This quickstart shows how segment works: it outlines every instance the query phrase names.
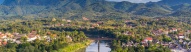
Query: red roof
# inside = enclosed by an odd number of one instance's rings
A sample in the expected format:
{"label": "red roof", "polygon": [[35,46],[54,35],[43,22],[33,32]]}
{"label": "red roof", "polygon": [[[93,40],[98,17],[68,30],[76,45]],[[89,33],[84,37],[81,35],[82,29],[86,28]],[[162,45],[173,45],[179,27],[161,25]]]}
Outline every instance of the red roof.
{"label": "red roof", "polygon": [[146,40],[153,40],[153,38],[151,37],[147,37]]}
{"label": "red roof", "polygon": [[1,44],[6,45],[7,45],[7,42],[6,41]]}

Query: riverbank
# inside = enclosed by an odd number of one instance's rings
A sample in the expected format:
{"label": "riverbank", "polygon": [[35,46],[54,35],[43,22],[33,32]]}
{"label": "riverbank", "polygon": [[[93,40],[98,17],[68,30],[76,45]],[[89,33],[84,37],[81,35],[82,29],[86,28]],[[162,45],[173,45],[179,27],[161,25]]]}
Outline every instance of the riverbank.
{"label": "riverbank", "polygon": [[56,52],[74,52],[78,50],[86,47],[91,44],[92,41],[93,43],[93,40],[87,40],[87,41],[79,43],[73,43],[62,49],[60,49]]}

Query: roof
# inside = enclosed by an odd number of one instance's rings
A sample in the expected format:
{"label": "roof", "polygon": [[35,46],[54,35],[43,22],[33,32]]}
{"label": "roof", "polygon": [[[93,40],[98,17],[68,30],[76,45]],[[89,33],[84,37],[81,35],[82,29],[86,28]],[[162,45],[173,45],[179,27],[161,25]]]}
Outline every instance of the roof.
{"label": "roof", "polygon": [[1,43],[4,45],[7,45],[7,41],[5,41]]}
{"label": "roof", "polygon": [[53,37],[57,37],[57,34],[52,34]]}
{"label": "roof", "polygon": [[0,34],[0,38],[5,37],[3,36],[7,36],[4,34]]}
{"label": "roof", "polygon": [[0,32],[1,35],[3,33],[1,32]]}
{"label": "roof", "polygon": [[146,40],[153,40],[153,38],[151,37],[147,37]]}
{"label": "roof", "polygon": [[177,35],[182,36],[184,35],[184,33],[180,33]]}
{"label": "roof", "polygon": [[50,33],[52,32],[47,32],[48,35],[52,34]]}
{"label": "roof", "polygon": [[90,20],[88,18],[84,17],[82,17],[84,21],[85,20]]}
{"label": "roof", "polygon": [[29,38],[32,38],[36,36],[37,35],[28,35]]}

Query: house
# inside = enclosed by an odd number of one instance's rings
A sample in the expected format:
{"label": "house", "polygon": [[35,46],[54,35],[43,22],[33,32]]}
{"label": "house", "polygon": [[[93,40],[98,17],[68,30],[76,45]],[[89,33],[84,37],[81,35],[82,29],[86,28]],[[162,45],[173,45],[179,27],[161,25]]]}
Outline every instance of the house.
{"label": "house", "polygon": [[187,30],[186,33],[186,34],[190,34],[191,32],[191,30]]}
{"label": "house", "polygon": [[47,32],[48,35],[53,34],[51,32]]}
{"label": "house", "polygon": [[173,32],[175,32],[179,30],[176,28],[172,28],[168,31]]}
{"label": "house", "polygon": [[169,33],[169,31],[163,31],[163,35],[164,34],[168,35]]}
{"label": "house", "polygon": [[169,43],[167,42],[162,42],[162,45],[165,46],[169,46]]}
{"label": "house", "polygon": [[59,23],[57,24],[53,25],[55,26],[61,26],[61,24]]}
{"label": "house", "polygon": [[152,33],[155,35],[159,35],[163,34],[163,30],[161,29],[157,30],[153,30]]}
{"label": "house", "polygon": [[127,42],[126,46],[128,47],[129,46],[133,46],[134,43],[131,41],[132,42]]}
{"label": "house", "polygon": [[131,21],[130,20],[126,20],[123,22],[127,23]]}
{"label": "house", "polygon": [[57,38],[57,34],[51,34],[51,36],[55,38],[56,36]]}
{"label": "house", "polygon": [[86,21],[89,20],[88,18],[84,17],[81,18]]}
{"label": "house", "polygon": [[146,38],[141,42],[143,43],[152,42],[153,40],[153,38],[152,37],[148,37]]}
{"label": "house", "polygon": [[37,36],[35,35],[28,35],[28,40],[26,41],[30,41],[29,42],[37,39]]}
{"label": "house", "polygon": [[14,41],[16,42],[14,43],[21,44],[21,41],[17,40],[18,41]]}
{"label": "house", "polygon": [[3,34],[1,31],[0,34]]}
{"label": "house", "polygon": [[3,39],[7,38],[7,35],[3,34],[0,34],[0,38]]}
{"label": "house", "polygon": [[0,44],[0,46],[4,46],[7,45],[7,41],[2,41],[1,39]]}
{"label": "house", "polygon": [[37,34],[37,31],[33,30],[33,32],[32,30],[30,34]]}
{"label": "house", "polygon": [[14,41],[19,40],[20,40],[21,36],[22,37],[27,35],[22,34],[24,35],[18,35],[20,34],[16,35],[16,33],[13,38]]}
{"label": "house", "polygon": [[1,44],[5,46],[6,44],[7,46],[7,41],[3,41]]}
{"label": "house", "polygon": [[64,26],[64,24],[61,24],[61,26]]}
{"label": "house", "polygon": [[183,39],[185,37],[183,33],[179,33],[178,36],[179,39]]}
{"label": "house", "polygon": [[66,20],[67,22],[71,22],[71,20]]}
{"label": "house", "polygon": [[122,47],[126,47],[126,44],[124,43],[122,43]]}
{"label": "house", "polygon": [[158,35],[167,34],[165,35],[169,34],[169,31],[168,31],[161,29],[157,29],[159,30],[154,30],[153,29],[152,34],[157,35]]}
{"label": "house", "polygon": [[72,40],[72,36],[71,38],[68,34],[66,37],[70,43]]}
{"label": "house", "polygon": [[26,41],[32,41],[38,39],[40,39],[40,36],[36,34],[38,33],[35,31],[31,31],[33,32],[29,33],[28,37],[27,35],[28,40]]}
{"label": "house", "polygon": [[51,37],[49,36],[46,37],[47,42],[50,42],[51,41]]}
{"label": "house", "polygon": [[153,38],[152,37],[148,37],[144,40],[147,42],[149,41],[152,42],[153,40]]}
{"label": "house", "polygon": [[91,27],[99,27],[99,24],[95,23],[93,23],[92,22]]}
{"label": "house", "polygon": [[179,30],[181,30],[181,28],[176,29]]}
{"label": "house", "polygon": [[96,23],[100,25],[104,24],[104,22],[100,21]]}
{"label": "house", "polygon": [[185,40],[181,39],[180,38],[179,42],[183,42]]}
{"label": "house", "polygon": [[27,36],[28,40],[26,41],[30,41],[28,42],[33,41],[37,39],[41,39],[42,38],[38,35],[34,34],[31,34]]}
{"label": "house", "polygon": [[14,36],[10,33],[5,33],[5,36],[6,34],[8,38],[13,38]]}
{"label": "house", "polygon": [[178,45],[173,43],[171,44],[169,44],[169,48],[171,49],[175,49]]}
{"label": "house", "polygon": [[13,33],[13,35],[19,35],[21,33]]}
{"label": "house", "polygon": [[127,31],[122,34],[126,35],[130,35],[134,33]]}
{"label": "house", "polygon": [[66,19],[62,19],[62,21],[66,21]]}
{"label": "house", "polygon": [[43,38],[48,38],[48,36],[43,36]]}

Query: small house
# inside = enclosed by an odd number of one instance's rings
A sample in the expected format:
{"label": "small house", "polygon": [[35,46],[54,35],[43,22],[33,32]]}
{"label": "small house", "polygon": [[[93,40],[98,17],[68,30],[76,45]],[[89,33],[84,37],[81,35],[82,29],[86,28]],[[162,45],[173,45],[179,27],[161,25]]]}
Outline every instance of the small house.
{"label": "small house", "polygon": [[143,43],[152,42],[153,40],[153,38],[152,37],[148,37],[146,38],[141,42]]}
{"label": "small house", "polygon": [[179,39],[183,39],[185,37],[183,33],[179,33],[178,36]]}

